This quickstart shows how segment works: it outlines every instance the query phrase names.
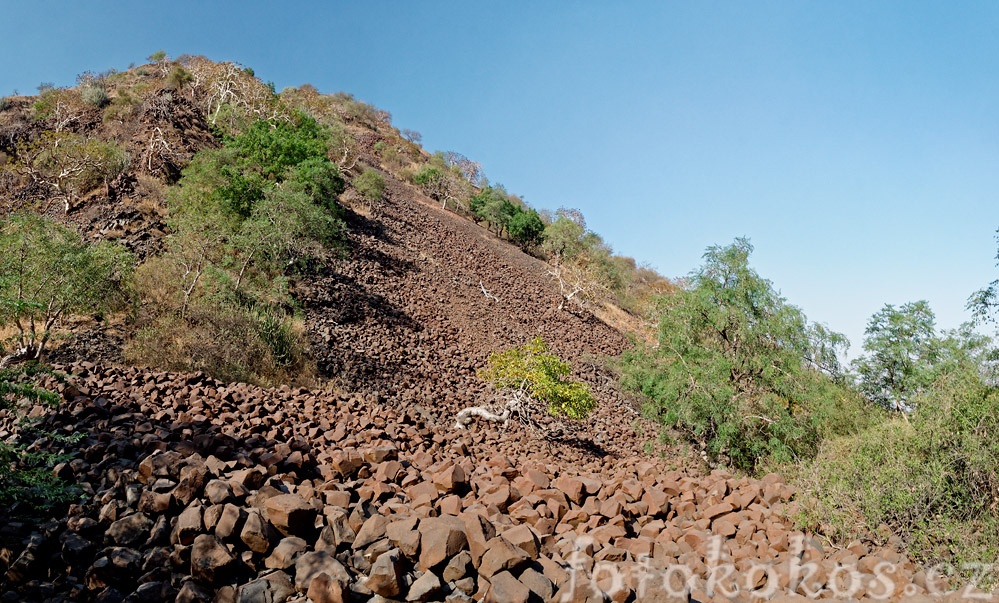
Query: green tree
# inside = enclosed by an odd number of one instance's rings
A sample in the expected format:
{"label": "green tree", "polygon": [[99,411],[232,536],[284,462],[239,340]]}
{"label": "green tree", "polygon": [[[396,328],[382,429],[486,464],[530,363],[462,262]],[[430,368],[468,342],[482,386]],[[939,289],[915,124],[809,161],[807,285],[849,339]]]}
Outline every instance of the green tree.
{"label": "green tree", "polygon": [[911,410],[914,398],[931,385],[935,376],[934,371],[935,365],[941,356],[941,343],[935,332],[935,317],[926,300],[903,304],[900,308],[887,304],[870,318],[865,333],[864,349],[868,353],[854,364],[859,377],[861,389],[870,400],[881,407],[899,412]]}
{"label": "green tree", "polygon": [[820,370],[840,371],[835,352],[846,340],[841,336],[809,324],[803,313],[780,296],[769,281],[759,276],[747,263],[752,247],[747,239],[737,239],[731,246],[707,248],[704,264],[690,275],[686,286],[659,299],[658,347],[650,351],[638,346],[621,358],[623,384],[647,394],[646,414],[669,427],[677,429],[705,445],[712,457],[727,457],[737,466],[750,470],[767,457],[784,461],[815,454],[821,431],[815,420],[846,397]]}
{"label": "green tree", "polygon": [[17,330],[13,338],[16,350],[0,362],[0,368],[6,367],[16,359],[42,359],[54,332],[66,318],[74,315],[107,313],[123,309],[130,301],[130,285],[133,263],[132,255],[121,246],[106,242],[87,244],[77,233],[42,216],[25,213],[5,218],[0,226],[0,326],[12,326]]}
{"label": "green tree", "polygon": [[525,247],[534,247],[540,244],[543,239],[543,235],[545,227],[537,211],[533,209],[528,209],[530,210],[517,212],[510,220],[508,227],[509,234],[512,240]]}
{"label": "green tree", "polygon": [[165,85],[169,89],[180,91],[187,85],[195,80],[192,74],[180,65],[175,65],[171,70],[167,76]]}
{"label": "green tree", "polygon": [[587,232],[585,221],[581,213],[577,210],[562,208],[556,214],[556,219],[545,227],[542,249],[557,261],[571,260],[583,253],[587,247],[584,237]]}
{"label": "green tree", "polygon": [[[987,286],[971,295],[967,303],[967,308],[973,312],[973,322],[980,324],[986,322],[996,322],[996,309],[999,308],[999,280],[994,280]],[[996,260],[999,260],[999,253],[997,253]],[[999,241],[999,235],[996,240]]]}
{"label": "green tree", "polygon": [[111,181],[125,171],[129,164],[129,157],[123,146],[113,142],[66,132],[45,132],[35,141],[18,148],[16,161],[2,168],[37,183],[50,187],[65,197],[65,205],[67,213],[77,199],[102,183],[106,193]]}
{"label": "green tree", "polygon": [[165,254],[142,267],[139,280],[144,299],[139,334],[127,352],[133,360],[163,365],[172,369],[205,370],[222,379],[250,380],[263,383],[308,372],[304,338],[296,327],[294,305],[289,293],[290,281],[340,252],[343,227],[337,197],[346,187],[338,168],[327,159],[326,130],[311,119],[299,115],[296,122],[275,126],[262,122],[249,126],[245,134],[230,138],[222,149],[201,151],[196,155],[169,197],[171,235],[167,238]]}

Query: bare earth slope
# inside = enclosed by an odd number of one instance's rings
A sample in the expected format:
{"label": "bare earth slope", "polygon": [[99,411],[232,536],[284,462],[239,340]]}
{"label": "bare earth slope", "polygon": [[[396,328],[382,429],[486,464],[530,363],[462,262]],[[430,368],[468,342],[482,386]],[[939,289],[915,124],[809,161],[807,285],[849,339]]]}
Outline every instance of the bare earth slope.
{"label": "bare earth slope", "polygon": [[557,310],[559,301],[545,263],[490,235],[485,229],[430,202],[412,188],[385,174],[388,185],[384,200],[371,205],[368,216],[349,215],[351,256],[331,276],[308,284],[295,293],[303,299],[314,350],[322,373],[349,388],[376,393],[389,405],[415,401],[444,425],[453,423],[453,415],[463,407],[489,402],[489,393],[475,372],[485,366],[489,352],[512,348],[540,335],[559,356],[573,361],[577,377],[586,381],[599,399],[599,410],[591,420],[574,426],[579,446],[616,455],[637,454],[641,443],[630,422],[638,416],[632,404],[624,400],[598,362],[622,352],[627,345],[626,337],[585,311]]}

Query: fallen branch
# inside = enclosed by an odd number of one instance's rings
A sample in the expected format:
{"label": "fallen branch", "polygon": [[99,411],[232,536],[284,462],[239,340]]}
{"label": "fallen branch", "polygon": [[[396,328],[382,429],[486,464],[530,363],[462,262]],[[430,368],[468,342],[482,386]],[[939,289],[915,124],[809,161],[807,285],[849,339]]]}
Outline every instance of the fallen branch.
{"label": "fallen branch", "polygon": [[486,298],[491,299],[497,302],[498,302],[502,301],[497,297],[493,295],[486,290],[482,281],[480,279],[480,287],[482,291]]}

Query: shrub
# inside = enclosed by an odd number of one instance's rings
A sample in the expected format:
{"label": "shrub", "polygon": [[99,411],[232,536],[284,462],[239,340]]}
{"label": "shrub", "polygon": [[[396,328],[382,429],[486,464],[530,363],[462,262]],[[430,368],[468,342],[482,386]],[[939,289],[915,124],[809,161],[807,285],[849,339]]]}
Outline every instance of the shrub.
{"label": "shrub", "polygon": [[[58,503],[71,502],[79,498],[80,493],[67,482],[53,474],[51,467],[58,462],[69,460],[69,454],[60,454],[29,447],[9,438],[0,441],[0,504],[10,507],[23,503],[36,510],[47,509]],[[61,381],[63,377],[36,363],[28,363],[10,368],[0,368],[0,408],[23,418],[21,408],[24,404],[34,405],[38,404],[53,407],[60,403],[58,395],[38,385],[41,376],[50,376]],[[19,421],[17,428],[23,438],[30,434],[32,440],[38,437],[65,443],[73,443],[77,438],[36,431],[27,422]]]}
{"label": "shrub", "polygon": [[346,183],[339,169],[324,158],[313,157],[305,160],[298,164],[289,177],[288,184],[294,189],[304,193],[317,204],[325,208],[334,215],[339,214],[338,198],[346,188]]}
{"label": "shrub", "polygon": [[353,184],[355,189],[368,201],[376,201],[381,199],[384,193],[385,185],[383,177],[375,170],[367,167],[362,173],[354,179]]}
{"label": "shrub", "polygon": [[104,122],[116,121],[124,121],[132,116],[136,110],[142,103],[141,95],[137,93],[138,90],[133,89],[131,90],[119,90],[116,96],[104,110],[103,119]]}
{"label": "shrub", "polygon": [[597,405],[586,383],[566,380],[571,374],[571,364],[550,353],[549,347],[539,336],[525,345],[503,352],[494,352],[490,354],[487,368],[479,372],[479,376],[501,391],[524,392],[533,399],[546,405],[548,413],[554,416],[564,416],[574,419],[585,419]]}
{"label": "shrub", "polygon": [[32,214],[15,214],[0,222],[0,326],[16,325],[17,333],[13,338],[17,347],[16,356],[38,360],[42,359],[52,335],[65,319],[75,315],[107,313],[123,309],[131,299],[130,287],[133,258],[123,247],[106,242],[91,244],[84,242],[79,235],[47,218]]}
{"label": "shrub", "polygon": [[524,247],[532,248],[540,244],[543,239],[543,235],[545,227],[538,214],[533,208],[528,210],[516,212],[510,220],[508,227],[509,234],[512,240]]}
{"label": "shrub", "polygon": [[110,101],[106,88],[102,82],[96,81],[90,81],[79,88],[80,95],[83,102],[91,107],[102,108],[107,105]]}
{"label": "shrub", "polygon": [[342,243],[342,224],[336,199],[346,186],[337,168],[326,159],[325,131],[313,120],[300,116],[296,122],[272,127],[264,122],[250,126],[244,134],[227,140],[225,148],[198,152],[169,198],[171,235],[167,238],[165,254],[141,268],[139,278],[146,311],[140,316],[140,329],[127,354],[138,361],[170,368],[201,369],[223,379],[268,383],[310,374],[306,340],[295,320],[288,288],[289,280],[337,253]]}
{"label": "shrub", "polygon": [[0,97],[0,112],[5,111],[10,108],[11,104],[9,97]]}
{"label": "shrub", "polygon": [[802,468],[802,484],[820,502],[809,520],[829,524],[843,539],[876,532],[884,523],[905,540],[914,559],[929,563],[947,561],[957,564],[974,561],[992,562],[999,553],[999,473],[999,391],[984,382],[976,362],[964,362],[962,366],[937,380],[931,389],[916,398],[915,411],[909,416],[895,416],[856,435],[830,440],[815,461]]}
{"label": "shrub", "polygon": [[165,87],[172,90],[181,90],[185,86],[193,81],[194,78],[192,74],[183,67],[179,65],[175,65],[166,77]]}
{"label": "shrub", "polygon": [[[186,312],[181,315],[184,292],[181,288],[183,266],[169,253],[166,257],[153,258],[138,269],[136,279],[145,307],[139,318],[135,334],[125,349],[126,360],[133,363],[180,371],[202,371],[225,381],[239,381],[267,385],[286,383],[308,385],[314,374],[314,366],[307,354],[308,342],[300,319],[279,304],[256,302],[234,295],[217,281],[209,282],[188,305]],[[274,289],[273,294],[283,293],[284,289]]]}
{"label": "shrub", "polygon": [[65,132],[45,132],[36,141],[18,148],[17,159],[8,169],[18,174],[47,185],[67,196],[67,211],[70,206],[69,200],[78,198],[100,184],[108,186],[111,181],[126,170],[129,164],[129,157],[124,147],[113,142]]}

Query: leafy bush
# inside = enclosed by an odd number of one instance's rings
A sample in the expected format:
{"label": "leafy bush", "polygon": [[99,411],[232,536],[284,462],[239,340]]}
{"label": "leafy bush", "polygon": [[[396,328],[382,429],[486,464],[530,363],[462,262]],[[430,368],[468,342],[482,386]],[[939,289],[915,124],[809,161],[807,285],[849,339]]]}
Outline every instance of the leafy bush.
{"label": "leafy bush", "polygon": [[911,410],[914,398],[931,385],[934,378],[933,369],[942,351],[935,333],[934,316],[926,301],[903,304],[899,309],[888,303],[871,317],[865,332],[864,348],[868,355],[855,362],[854,366],[860,378],[860,388],[871,401],[879,406],[901,412]]}
{"label": "leafy bush", "polygon": [[446,207],[448,202],[459,203],[468,198],[471,189],[470,185],[461,175],[457,168],[447,166],[442,158],[438,157],[438,161],[423,166],[414,176],[414,181],[429,197],[442,202],[442,208]]}
{"label": "leafy bush", "polygon": [[11,104],[9,97],[3,96],[5,97],[0,97],[0,112],[5,111],[10,108]]}
{"label": "leafy bush", "polygon": [[558,258],[558,260],[571,260],[582,254],[586,247],[585,236],[587,232],[585,221],[581,213],[576,210],[563,209],[558,210],[556,219],[545,227],[543,238],[543,250],[551,257]]}
{"label": "leafy bush", "polygon": [[124,121],[134,115],[137,109],[142,103],[140,91],[137,86],[127,90],[119,90],[116,96],[110,102],[104,111],[103,120],[105,123],[113,121]]}
{"label": "leafy bush", "polygon": [[133,258],[123,247],[107,242],[88,244],[76,233],[42,216],[26,213],[6,217],[0,225],[0,326],[15,326],[17,331],[13,338],[18,356],[38,360],[42,359],[53,334],[63,320],[75,315],[100,314],[121,310],[131,301],[131,278]]}
{"label": "leafy bush", "polygon": [[948,561],[959,564],[970,561],[992,562],[999,553],[999,512],[996,508],[999,497],[999,390],[983,381],[981,361],[965,353],[957,366],[937,380],[933,387],[915,398],[915,411],[908,415],[897,415],[858,434],[828,441],[815,461],[804,467],[802,483],[820,503],[808,519],[829,524],[844,538],[875,532],[884,524],[907,541],[911,555],[924,562]]}
{"label": "leafy bush", "polygon": [[[8,507],[22,502],[37,510],[46,509],[58,503],[71,502],[79,498],[79,492],[68,483],[52,473],[51,467],[58,462],[69,460],[69,455],[31,449],[26,445],[8,440],[0,440],[0,503]],[[58,395],[38,385],[40,377],[48,375],[61,380],[63,377],[36,363],[29,363],[9,368],[0,368],[0,409],[9,409],[19,416],[21,404],[40,404],[54,407],[60,402]],[[42,432],[33,435],[68,443],[72,443],[76,438]],[[21,421],[18,428],[22,435],[34,431],[31,426]]]}
{"label": "leafy bush", "polygon": [[381,199],[384,193],[385,185],[384,178],[374,169],[368,168],[353,180],[354,187],[367,201],[376,201]]}
{"label": "leafy bush", "polygon": [[123,146],[113,142],[66,132],[45,132],[35,141],[17,148],[16,162],[3,168],[35,181],[50,186],[69,199],[76,199],[103,183],[106,187],[115,178],[127,169],[130,159]]}
{"label": "leafy bush", "polygon": [[535,400],[547,405],[547,412],[554,416],[566,416],[573,419],[585,419],[597,405],[586,383],[566,380],[571,374],[571,364],[550,353],[548,346],[539,336],[530,342],[508,351],[490,354],[487,368],[479,372],[479,376],[501,390],[522,390]]}
{"label": "leafy bush", "polygon": [[[182,316],[180,310],[186,293],[177,285],[183,282],[183,266],[171,253],[164,257],[151,259],[139,268],[136,278],[145,306],[137,325],[137,331],[125,350],[128,362],[180,371],[203,371],[225,381],[238,381],[269,385],[288,383],[307,385],[314,374],[314,367],[307,353],[308,343],[300,318],[279,304],[253,301],[235,294],[209,275],[208,282],[195,293]],[[271,293],[275,299],[287,299],[286,283],[274,283]]]}
{"label": "leafy bush", "polygon": [[536,210],[532,209],[528,209],[527,211],[519,210],[511,217],[507,227],[511,239],[523,247],[530,248],[537,246],[542,242],[544,230],[545,226]]}
{"label": "leafy bush", "polygon": [[752,246],[743,238],[728,247],[709,247],[702,267],[690,275],[688,286],[660,299],[657,349],[636,348],[622,357],[623,384],[647,395],[646,414],[667,427],[675,428],[704,445],[713,458],[730,460],[736,466],[750,471],[765,461],[786,462],[815,455],[821,437],[817,414],[832,414],[835,421],[852,430],[855,421],[839,418],[840,413],[854,414],[859,404],[844,405],[851,397],[844,387],[829,380],[841,376],[835,353],[844,337],[807,323],[804,315],[776,292],[770,282],[762,278],[747,265]]}
{"label": "leafy bush", "polygon": [[300,373],[309,374],[306,340],[297,325],[288,289],[288,280],[335,254],[342,243],[342,224],[336,199],[346,186],[337,168],[327,158],[325,131],[313,120],[300,115],[295,123],[272,126],[263,122],[249,126],[245,134],[227,140],[225,148],[198,152],[169,198],[171,235],[166,242],[166,253],[140,269],[139,280],[145,306],[139,333],[127,352],[134,361],[174,368],[202,369],[221,378],[269,383]]}
{"label": "leafy bush", "polygon": [[107,91],[103,83],[99,81],[90,81],[80,87],[80,95],[83,102],[91,107],[102,108],[107,105],[110,101]]}
{"label": "leafy bush", "polygon": [[180,65],[175,65],[167,75],[165,83],[165,87],[172,90],[181,90],[188,84],[194,81],[194,76]]}

